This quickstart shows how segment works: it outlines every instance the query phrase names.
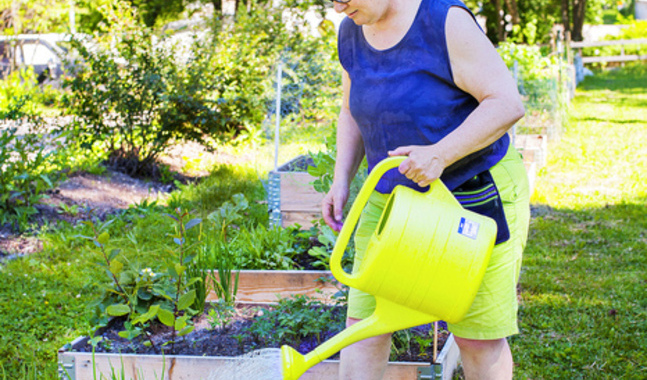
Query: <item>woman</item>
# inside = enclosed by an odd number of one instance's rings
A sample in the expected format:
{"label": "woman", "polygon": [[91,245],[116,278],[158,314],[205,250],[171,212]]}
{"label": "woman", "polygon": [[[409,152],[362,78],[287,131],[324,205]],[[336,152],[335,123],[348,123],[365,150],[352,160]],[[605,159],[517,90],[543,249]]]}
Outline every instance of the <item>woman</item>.
{"label": "woman", "polygon": [[[337,0],[334,5],[336,11],[347,15],[340,28],[338,45],[340,61],[343,67],[343,99],[337,127],[337,155],[333,184],[322,205],[324,220],[334,230],[341,230],[342,210],[348,199],[350,184],[365,154],[370,168],[387,156],[408,156],[399,168],[389,171],[378,184],[361,217],[355,237],[356,252],[355,265],[360,261],[389,194],[397,184],[420,190],[440,178],[460,201],[461,192],[472,193],[494,188],[473,210],[496,219],[498,228],[497,242],[482,285],[465,319],[458,324],[449,326],[461,351],[466,379],[511,379],[513,363],[506,337],[518,333],[516,318],[516,285],[527,235],[529,216],[527,177],[520,156],[511,145],[507,130],[524,115],[524,109],[512,77],[496,51],[479,27],[470,11],[458,0]],[[341,351],[340,379],[381,379],[389,357],[391,336],[384,335],[361,341]],[[351,288],[347,321],[348,326],[371,315],[375,306],[373,297]]]}

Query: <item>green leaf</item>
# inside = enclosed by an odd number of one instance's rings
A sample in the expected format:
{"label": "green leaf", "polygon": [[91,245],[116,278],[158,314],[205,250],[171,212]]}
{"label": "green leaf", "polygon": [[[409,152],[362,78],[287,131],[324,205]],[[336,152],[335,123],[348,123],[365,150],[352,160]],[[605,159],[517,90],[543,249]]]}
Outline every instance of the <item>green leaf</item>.
{"label": "green leaf", "polygon": [[97,242],[101,244],[101,245],[105,245],[108,241],[110,237],[109,233],[104,231],[97,237]]}
{"label": "green leaf", "polygon": [[110,264],[110,271],[114,274],[118,274],[122,271],[124,264],[117,260],[113,260]]}
{"label": "green leaf", "polygon": [[176,221],[179,221],[175,216],[171,214],[166,213],[164,214],[163,215],[168,217]]}
{"label": "green leaf", "polygon": [[191,325],[185,327],[179,331],[178,336],[183,336],[188,334],[193,331],[195,326]]}
{"label": "green leaf", "polygon": [[158,319],[165,325],[171,327],[175,326],[175,317],[173,313],[172,312],[162,308],[160,308],[157,314]]}
{"label": "green leaf", "polygon": [[137,292],[137,296],[142,300],[146,301],[151,299],[153,295],[148,291],[142,288],[139,288]]}
{"label": "green leaf", "polygon": [[189,307],[194,303],[196,296],[196,292],[195,290],[191,290],[180,297],[178,301],[178,310],[183,310]]}
{"label": "green leaf", "polygon": [[175,330],[178,331],[184,329],[187,325],[187,321],[189,317],[188,315],[185,315],[177,319],[176,320],[174,326]]}
{"label": "green leaf", "polygon": [[203,220],[199,218],[195,218],[186,223],[185,228],[185,230],[188,230],[201,223],[202,221]]}
{"label": "green leaf", "polygon": [[128,314],[131,310],[129,306],[125,304],[114,304],[107,307],[106,312],[111,316],[122,316]]}
{"label": "green leaf", "polygon": [[186,266],[184,266],[180,264],[175,264],[174,268],[176,273],[178,277],[182,275],[186,269]]}
{"label": "green leaf", "polygon": [[120,249],[113,249],[110,253],[108,257],[109,260],[113,260],[121,251]]}
{"label": "green leaf", "polygon": [[142,324],[147,322],[155,317],[160,309],[160,305],[152,305],[147,312],[137,317],[137,318],[133,319],[132,323],[135,324],[142,323]]}
{"label": "green leaf", "polygon": [[131,340],[135,338],[140,335],[141,335],[142,332],[138,330],[126,330],[118,333],[119,336],[125,339]]}
{"label": "green leaf", "polygon": [[51,181],[47,175],[41,173],[40,178],[44,180],[50,188],[54,186],[53,185]]}
{"label": "green leaf", "polygon": [[194,277],[190,279],[187,282],[186,287],[189,287],[194,284],[198,282],[204,281],[203,280],[203,279],[199,277]]}

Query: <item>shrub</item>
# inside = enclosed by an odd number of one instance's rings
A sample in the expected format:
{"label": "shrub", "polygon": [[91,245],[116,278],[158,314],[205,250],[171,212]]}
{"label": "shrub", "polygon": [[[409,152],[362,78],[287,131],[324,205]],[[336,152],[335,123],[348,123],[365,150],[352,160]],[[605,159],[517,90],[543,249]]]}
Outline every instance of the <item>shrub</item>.
{"label": "shrub", "polygon": [[27,67],[9,74],[4,80],[0,80],[0,119],[13,119],[17,118],[16,110],[20,110],[20,115],[31,114],[35,114],[35,108],[34,99],[38,90],[36,79],[33,68]]}
{"label": "shrub", "polygon": [[[134,16],[123,3],[118,3],[116,10],[105,13],[110,21],[110,34],[103,37],[97,36],[98,46],[91,48],[77,39],[72,44],[84,62],[79,64],[73,78],[66,85],[72,90],[67,102],[71,113],[76,116],[74,123],[67,127],[73,136],[88,148],[98,145],[105,146],[109,152],[108,163],[130,174],[156,174],[154,163],[159,154],[174,140],[185,139],[201,140],[204,136],[218,131],[216,102],[209,98],[212,83],[202,75],[208,70],[208,58],[198,55],[184,63],[179,61],[176,47],[153,43],[152,31],[135,23]],[[112,39],[114,50],[108,49]]]}
{"label": "shrub", "polygon": [[42,141],[51,139],[45,139],[44,134],[40,132],[43,120],[37,116],[25,114],[23,108],[27,101],[24,95],[14,103],[10,103],[8,111],[0,112],[0,118],[13,120],[26,131],[19,133],[16,126],[0,130],[0,225],[9,224],[17,231],[24,230],[30,217],[37,213],[36,205],[42,199],[47,197],[46,192],[55,187],[60,177],[58,173],[57,158],[54,150],[48,148]]}

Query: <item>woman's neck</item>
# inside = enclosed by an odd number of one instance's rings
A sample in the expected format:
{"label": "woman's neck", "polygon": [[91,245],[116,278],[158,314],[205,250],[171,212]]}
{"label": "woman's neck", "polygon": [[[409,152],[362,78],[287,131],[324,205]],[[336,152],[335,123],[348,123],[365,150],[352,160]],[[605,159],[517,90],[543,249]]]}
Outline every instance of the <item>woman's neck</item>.
{"label": "woman's neck", "polygon": [[382,17],[375,22],[362,27],[364,35],[370,45],[379,50],[384,50],[396,45],[407,33],[413,23],[422,0],[390,0],[383,13]]}

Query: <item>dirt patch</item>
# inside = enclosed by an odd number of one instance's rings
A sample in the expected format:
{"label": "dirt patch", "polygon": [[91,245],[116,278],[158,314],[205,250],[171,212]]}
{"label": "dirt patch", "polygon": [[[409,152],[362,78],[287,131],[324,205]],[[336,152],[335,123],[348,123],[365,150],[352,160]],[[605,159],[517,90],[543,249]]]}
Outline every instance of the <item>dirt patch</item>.
{"label": "dirt patch", "polygon": [[[47,192],[48,198],[41,201],[36,207],[38,213],[31,218],[33,230],[37,230],[45,225],[56,226],[63,221],[71,224],[94,217],[104,220],[106,216],[147,199],[151,201],[162,197],[173,189],[172,185],[132,178],[124,174],[108,170],[102,175],[97,175],[86,173],[76,173],[62,183],[55,189]],[[20,256],[40,251],[42,247],[42,243],[37,236],[15,233],[10,226],[3,226],[0,230],[0,258],[8,256]]]}
{"label": "dirt patch", "polygon": [[[70,176],[55,189],[47,192],[48,197],[35,206],[38,213],[31,218],[31,232],[19,233],[9,225],[0,226],[0,261],[41,251],[43,246],[36,232],[45,225],[55,227],[63,222],[74,224],[81,220],[87,220],[94,216],[102,220],[108,216],[145,200],[152,201],[162,198],[175,189],[175,185],[153,180],[135,178],[108,168],[103,174],[77,173]],[[219,152],[210,152],[198,143],[174,144],[159,161],[163,164],[167,165],[172,173],[177,173],[176,178],[183,182],[196,181],[208,174],[208,166],[217,163],[239,163],[251,158],[248,157],[235,157]]]}

